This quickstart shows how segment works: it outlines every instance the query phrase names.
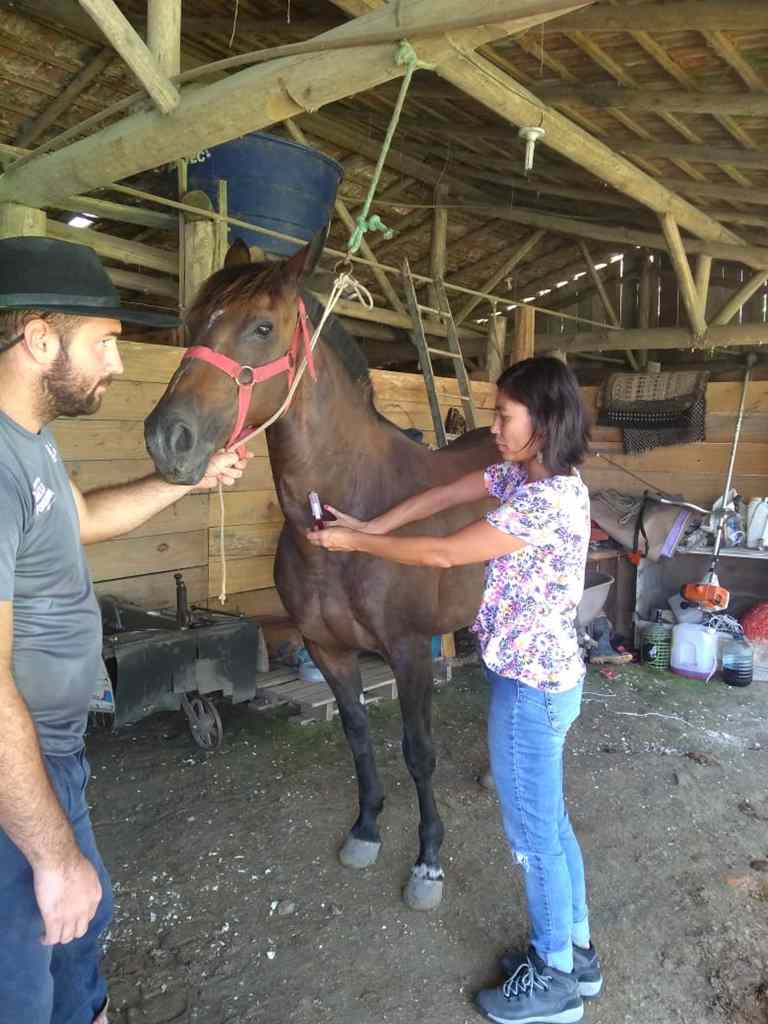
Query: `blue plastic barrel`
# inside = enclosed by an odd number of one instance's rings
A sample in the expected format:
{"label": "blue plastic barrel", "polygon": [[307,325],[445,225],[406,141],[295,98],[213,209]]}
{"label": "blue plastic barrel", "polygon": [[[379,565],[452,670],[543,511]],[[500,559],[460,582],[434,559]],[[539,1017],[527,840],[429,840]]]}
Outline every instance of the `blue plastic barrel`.
{"label": "blue plastic barrel", "polygon": [[[329,222],[343,170],[337,162],[316,150],[266,133],[255,132],[196,154],[189,162],[188,173],[189,189],[206,191],[216,207],[218,179],[225,179],[228,184],[228,209],[230,215],[308,241]],[[230,240],[240,237],[249,245],[261,247],[264,251],[282,256],[291,255],[300,248],[300,244],[285,241],[239,227],[230,226]]]}

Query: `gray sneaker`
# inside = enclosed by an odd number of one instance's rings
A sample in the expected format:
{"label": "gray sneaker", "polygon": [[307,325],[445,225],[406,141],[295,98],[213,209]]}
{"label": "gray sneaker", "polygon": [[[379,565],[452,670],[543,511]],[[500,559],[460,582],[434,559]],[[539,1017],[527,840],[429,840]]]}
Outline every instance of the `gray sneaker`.
{"label": "gray sneaker", "polygon": [[479,991],[475,997],[476,1006],[485,1017],[499,1024],[575,1024],[583,1018],[584,1005],[578,990],[578,983],[574,973],[566,974],[544,964],[534,950],[530,955],[500,987]]}
{"label": "gray sneaker", "polygon": [[[578,982],[579,995],[584,999],[589,1000],[596,999],[601,993],[603,985],[603,979],[600,960],[593,944],[587,949],[573,944],[574,972]],[[536,955],[534,948],[530,945],[526,954],[507,952],[500,959],[500,965],[505,977],[510,977],[523,964],[531,961],[531,957]]]}

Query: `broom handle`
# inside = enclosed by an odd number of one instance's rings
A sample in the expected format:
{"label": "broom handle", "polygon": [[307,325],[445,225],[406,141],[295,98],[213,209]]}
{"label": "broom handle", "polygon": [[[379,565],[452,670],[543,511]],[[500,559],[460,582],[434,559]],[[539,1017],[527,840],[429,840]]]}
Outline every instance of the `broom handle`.
{"label": "broom handle", "polygon": [[744,415],[747,392],[752,370],[757,361],[755,353],[749,353],[747,357],[747,366],[744,377],[740,402],[725,484],[722,506],[715,541],[711,571],[714,571],[718,559],[722,541],[726,507],[731,486],[737,451]]}

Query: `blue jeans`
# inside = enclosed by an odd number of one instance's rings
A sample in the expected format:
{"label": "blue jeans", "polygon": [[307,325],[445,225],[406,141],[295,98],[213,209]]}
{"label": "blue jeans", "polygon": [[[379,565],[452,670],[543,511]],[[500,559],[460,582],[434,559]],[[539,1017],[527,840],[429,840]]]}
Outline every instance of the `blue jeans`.
{"label": "blue jeans", "polygon": [[84,794],[90,774],[85,752],[62,757],[46,757],[45,762],[52,785],[62,807],[70,821],[80,849],[96,868],[102,888],[102,899],[85,936],[67,943],[47,947],[41,943],[44,929],[33,888],[33,876],[30,864],[4,832],[0,829],[0,1024],[91,1024],[106,1002],[107,988],[99,969],[102,953],[100,940],[112,917],[111,882],[97,849]]}
{"label": "blue jeans", "polygon": [[579,715],[583,684],[562,693],[545,692],[485,669],[490,688],[488,735],[491,769],[500,802],[504,827],[516,861],[523,867],[530,925],[530,942],[547,965],[569,972],[573,969],[572,940],[584,945],[590,942],[582,855],[565,808],[563,789],[563,750],[567,731]]}

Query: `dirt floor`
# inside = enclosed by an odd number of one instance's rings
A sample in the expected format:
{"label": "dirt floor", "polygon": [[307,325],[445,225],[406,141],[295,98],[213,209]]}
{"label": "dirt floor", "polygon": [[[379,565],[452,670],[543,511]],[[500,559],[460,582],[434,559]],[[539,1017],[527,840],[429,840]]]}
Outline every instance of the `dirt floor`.
{"label": "dirt floor", "polygon": [[[359,874],[340,867],[334,853],[353,817],[357,786],[339,723],[296,727],[275,711],[270,718],[241,707],[225,709],[226,745],[217,756],[200,753],[177,716],[158,716],[122,736],[96,735],[88,740],[94,775],[90,793],[96,832],[116,887],[117,913],[110,936],[107,963],[117,1024],[178,1022],[284,1024],[461,1024],[481,1019],[472,1008],[471,993],[497,978],[493,960],[506,946],[524,943],[526,926],[521,879],[501,834],[496,800],[474,781],[485,762],[485,689],[478,668],[465,667],[435,694],[436,793],[445,824],[446,896],[440,909],[427,915],[406,910],[399,897],[417,847],[415,795],[399,751],[399,718],[396,704],[378,705],[371,714],[387,801],[382,818],[384,844],[378,865]],[[737,690],[716,682],[701,684],[631,666],[612,679],[590,672],[582,715],[569,737],[568,784],[570,811],[587,860],[594,936],[606,970],[605,994],[584,1015],[593,1024],[767,1023],[768,1003],[768,682]]]}

